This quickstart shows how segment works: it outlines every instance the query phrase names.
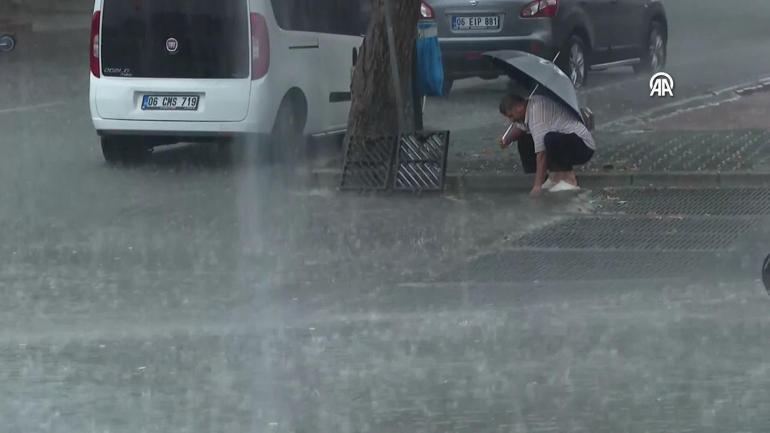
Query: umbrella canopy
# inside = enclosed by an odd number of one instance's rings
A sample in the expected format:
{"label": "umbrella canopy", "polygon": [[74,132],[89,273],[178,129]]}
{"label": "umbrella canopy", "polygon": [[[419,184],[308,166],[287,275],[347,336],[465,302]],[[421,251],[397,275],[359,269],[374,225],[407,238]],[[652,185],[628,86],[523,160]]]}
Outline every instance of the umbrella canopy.
{"label": "umbrella canopy", "polygon": [[523,74],[535,81],[541,86],[549,91],[574,111],[582,121],[583,118],[574,86],[569,77],[556,65],[551,61],[539,57],[525,52],[512,50],[502,50],[483,53],[510,75],[518,75]]}

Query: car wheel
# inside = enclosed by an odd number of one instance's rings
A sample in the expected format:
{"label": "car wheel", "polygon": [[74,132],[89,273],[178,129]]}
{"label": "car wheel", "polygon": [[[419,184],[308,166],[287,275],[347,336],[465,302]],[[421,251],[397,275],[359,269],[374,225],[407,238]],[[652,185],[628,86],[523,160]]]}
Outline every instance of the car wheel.
{"label": "car wheel", "polygon": [[105,161],[114,165],[132,165],[145,161],[151,152],[152,147],[147,145],[144,141],[142,137],[119,137],[111,136],[101,138],[101,143],[102,151]]}
{"label": "car wheel", "polygon": [[306,152],[306,141],[304,135],[305,117],[296,106],[290,98],[285,98],[279,108],[271,136],[270,145],[273,154],[281,160],[287,162],[298,160],[304,157]]}
{"label": "car wheel", "polygon": [[647,48],[643,56],[640,64],[634,67],[636,72],[649,72],[656,73],[661,71],[665,66],[667,59],[667,39],[664,26],[658,22],[652,22],[647,42]]}
{"label": "car wheel", "polygon": [[588,60],[588,51],[585,43],[581,37],[577,35],[572,35],[566,46],[562,51],[557,61],[560,65],[562,69],[570,78],[576,89],[584,86],[587,82]]}

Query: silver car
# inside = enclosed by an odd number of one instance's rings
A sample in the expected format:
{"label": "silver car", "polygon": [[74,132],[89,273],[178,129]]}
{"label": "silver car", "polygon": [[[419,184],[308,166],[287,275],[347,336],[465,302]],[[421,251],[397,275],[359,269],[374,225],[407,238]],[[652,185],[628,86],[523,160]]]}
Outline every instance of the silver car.
{"label": "silver car", "polygon": [[668,25],[662,0],[423,0],[421,7],[421,19],[436,20],[445,64],[446,88],[447,93],[454,80],[468,77],[495,78],[501,74],[481,54],[486,51],[505,49],[523,50],[549,59],[557,58],[557,62],[572,79],[577,88],[584,85],[589,70],[599,70],[614,66],[631,65],[637,71],[658,71],[665,65]]}

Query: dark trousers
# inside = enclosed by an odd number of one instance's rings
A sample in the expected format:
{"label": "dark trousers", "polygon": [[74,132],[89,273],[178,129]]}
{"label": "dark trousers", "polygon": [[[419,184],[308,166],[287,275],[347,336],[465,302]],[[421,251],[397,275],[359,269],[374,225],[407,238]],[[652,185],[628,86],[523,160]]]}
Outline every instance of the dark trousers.
{"label": "dark trousers", "polygon": [[[546,135],[544,140],[546,149],[547,170],[554,172],[572,171],[574,165],[582,165],[588,162],[592,158],[594,151],[586,145],[580,137],[575,134],[566,134],[551,132]],[[531,174],[536,172],[536,155],[534,151],[534,142],[531,134],[527,134],[520,137],[518,141],[518,148],[524,173]]]}
{"label": "dark trousers", "polygon": [[527,174],[532,174],[536,172],[536,155],[534,151],[534,141],[531,134],[522,134],[517,142],[523,170]]}

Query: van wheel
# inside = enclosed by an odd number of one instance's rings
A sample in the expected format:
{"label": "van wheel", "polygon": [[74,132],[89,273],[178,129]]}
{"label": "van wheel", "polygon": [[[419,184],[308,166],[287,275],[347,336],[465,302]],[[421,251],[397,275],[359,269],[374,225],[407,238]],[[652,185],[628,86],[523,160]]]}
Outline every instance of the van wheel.
{"label": "van wheel", "polygon": [[557,61],[559,66],[571,80],[576,89],[578,89],[586,85],[587,79],[589,52],[583,38],[576,34],[571,36],[562,50]]}
{"label": "van wheel", "polygon": [[142,162],[149,156],[151,149],[144,141],[142,137],[119,137],[112,136],[101,138],[101,145],[104,158],[109,164],[116,165],[130,165]]}
{"label": "van wheel", "polygon": [[656,21],[651,23],[650,30],[645,46],[646,48],[640,64],[633,66],[636,73],[647,72],[656,73],[661,71],[665,66],[667,58],[667,39],[664,26],[659,22]]}
{"label": "van wheel", "polygon": [[277,114],[276,120],[271,135],[270,146],[273,153],[285,162],[295,161],[304,157],[306,149],[306,140],[304,136],[305,117],[290,99],[286,98],[281,104]]}

